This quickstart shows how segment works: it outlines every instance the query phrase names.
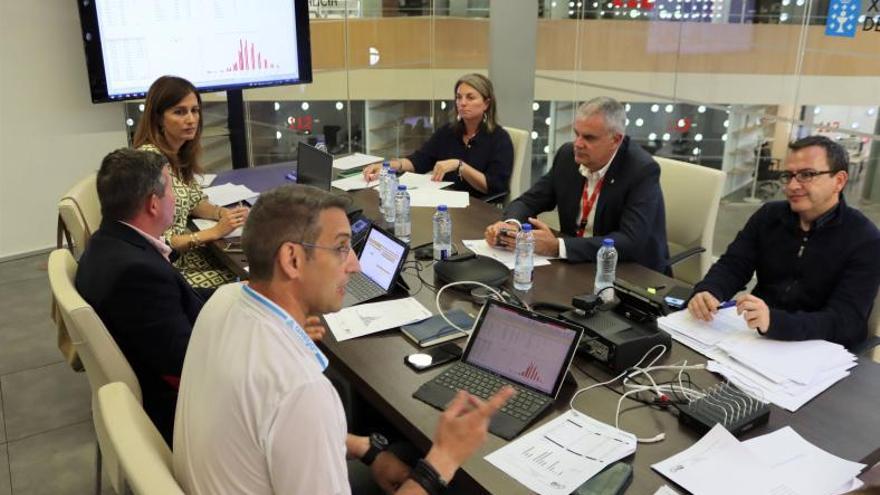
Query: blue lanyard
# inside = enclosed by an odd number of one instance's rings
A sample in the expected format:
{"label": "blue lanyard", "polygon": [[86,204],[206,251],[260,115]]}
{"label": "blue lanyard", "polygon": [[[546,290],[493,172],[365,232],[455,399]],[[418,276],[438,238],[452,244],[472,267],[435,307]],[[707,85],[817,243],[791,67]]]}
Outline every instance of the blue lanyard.
{"label": "blue lanyard", "polygon": [[328,360],[326,357],[293,318],[273,302],[263,296],[255,291],[247,285],[242,285],[244,292],[249,295],[284,321],[285,324],[314,355],[317,360],[322,372],[328,367]]}

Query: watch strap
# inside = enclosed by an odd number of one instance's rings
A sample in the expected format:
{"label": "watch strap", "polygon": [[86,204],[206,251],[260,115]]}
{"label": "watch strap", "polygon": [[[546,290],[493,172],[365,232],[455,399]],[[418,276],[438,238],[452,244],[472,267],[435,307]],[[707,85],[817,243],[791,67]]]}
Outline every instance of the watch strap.
{"label": "watch strap", "polygon": [[419,459],[414,469],[410,473],[410,477],[417,483],[430,495],[439,495],[443,493],[447,487],[448,483],[443,479],[432,465],[424,459]]}

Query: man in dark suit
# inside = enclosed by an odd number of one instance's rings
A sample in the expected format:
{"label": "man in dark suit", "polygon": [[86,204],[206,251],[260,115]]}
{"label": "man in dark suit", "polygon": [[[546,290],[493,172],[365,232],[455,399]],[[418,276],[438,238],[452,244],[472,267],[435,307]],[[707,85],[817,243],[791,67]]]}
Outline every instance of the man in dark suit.
{"label": "man in dark suit", "polygon": [[[515,233],[526,220],[534,226],[535,250],[537,254],[563,258],[575,262],[594,261],[604,238],[613,238],[621,261],[634,261],[659,272],[667,272],[668,248],[666,238],[665,211],[659,180],[660,172],[659,166],[648,153],[625,136],[626,116],[622,104],[610,98],[598,97],[583,104],[578,108],[574,126],[575,141],[562,146],[556,154],[552,169],[530,189],[506,207],[501,221],[486,227],[485,238],[489,244],[514,249]],[[559,224],[562,236],[558,238],[537,216],[558,207]]]}
{"label": "man in dark suit", "polygon": [[86,301],[93,306],[133,368],[141,388],[144,408],[167,442],[171,444],[177,392],[183,361],[194,322],[210,291],[196,293],[168,260],[172,250],[160,238],[173,221],[175,202],[167,160],[161,155],[149,152],[121,149],[106,155],[97,176],[97,187],[103,218],[101,226],[92,237],[80,261],[75,282],[77,289]]}

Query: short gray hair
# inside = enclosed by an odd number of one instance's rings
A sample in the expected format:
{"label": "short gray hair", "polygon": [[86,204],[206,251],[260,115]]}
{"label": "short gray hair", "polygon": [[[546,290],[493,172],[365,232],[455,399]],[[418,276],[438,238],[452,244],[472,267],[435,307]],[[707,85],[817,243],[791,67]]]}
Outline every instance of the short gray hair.
{"label": "short gray hair", "polygon": [[[262,194],[248,215],[242,237],[242,249],[248,261],[250,279],[257,281],[270,281],[273,275],[275,258],[279,249],[284,242],[314,243],[320,235],[321,227],[318,222],[320,213],[327,208],[338,208],[346,210],[351,200],[346,196],[329,192],[312,186],[291,184],[283,186]],[[311,256],[312,248],[305,248]]]}
{"label": "short gray hair", "polygon": [[597,114],[602,115],[607,129],[613,132],[623,135],[626,131],[626,114],[624,106],[615,99],[608,97],[597,97],[581,104],[578,108],[576,114],[576,119],[585,119]]}

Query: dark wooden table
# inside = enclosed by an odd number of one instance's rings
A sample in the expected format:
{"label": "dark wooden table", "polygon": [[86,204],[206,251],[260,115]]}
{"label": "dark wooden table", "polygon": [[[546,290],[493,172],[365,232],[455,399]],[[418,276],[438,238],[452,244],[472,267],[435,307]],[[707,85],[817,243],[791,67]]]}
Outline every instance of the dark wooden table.
{"label": "dark wooden table", "polygon": [[[423,383],[440,372],[442,368],[417,374],[403,364],[403,357],[419,349],[395,330],[338,343],[329,332],[322,345],[333,363],[362,395],[419,448],[428,449],[440,411],[412,398],[413,392]],[[852,460],[862,460],[880,446],[880,424],[875,417],[880,398],[880,366],[862,357],[852,375],[835,385],[793,414],[773,406],[769,425],[751,431],[746,438],[767,433],[789,424],[807,440],[836,455]],[[629,460],[634,468],[634,481],[626,493],[637,494],[651,493],[664,483],[672,484],[651,470],[651,465],[685,449],[699,438],[692,430],[680,426],[673,411],[652,408],[627,400],[622,407],[620,427],[641,437],[651,437],[663,431],[666,440],[655,444],[641,445]],[[572,297],[593,290],[594,265],[554,261],[551,265],[535,268],[534,287],[526,297],[531,302],[544,301],[569,304]],[[484,456],[507,443],[490,434],[488,441],[457,473],[455,483],[463,492],[508,494],[529,493],[526,488],[484,460]],[[610,371],[579,356],[554,408],[532,427],[545,423],[566,410],[576,389],[612,378]],[[468,209],[451,209],[455,241],[481,238],[485,226],[500,218],[500,209],[472,199]],[[619,395],[605,387],[598,387],[578,396],[575,407],[596,419],[613,425]],[[623,263],[618,268],[618,277],[643,286],[677,285],[675,280],[635,264]],[[414,208],[412,213],[413,229],[412,246],[431,241],[431,208]],[[437,311],[434,301],[435,292],[419,280],[413,267],[403,272],[414,296],[433,312]],[[660,362],[706,363],[706,358],[674,342],[672,349]],[[353,192],[354,200],[370,218],[378,218],[376,190]],[[453,291],[445,291],[441,303],[444,308],[461,307],[477,312],[477,308]],[[721,378],[706,371],[694,371],[689,375],[697,387],[709,387],[719,382]],[[433,272],[427,262],[421,279],[433,284]],[[228,258],[230,265],[238,264],[240,274],[242,259]],[[657,380],[671,379],[673,374],[658,373]]]}

